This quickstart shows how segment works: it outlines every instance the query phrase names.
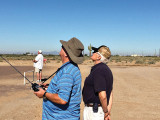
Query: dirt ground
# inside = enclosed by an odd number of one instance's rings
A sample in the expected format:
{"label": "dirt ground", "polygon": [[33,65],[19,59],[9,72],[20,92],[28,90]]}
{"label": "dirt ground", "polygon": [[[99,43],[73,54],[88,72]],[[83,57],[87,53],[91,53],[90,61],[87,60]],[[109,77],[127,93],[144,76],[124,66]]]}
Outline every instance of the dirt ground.
{"label": "dirt ground", "polygon": [[[112,120],[137,120],[135,119],[142,120],[160,120],[160,69],[159,65],[149,66],[130,66],[114,64],[109,64],[114,76],[113,97],[113,104],[112,108],[111,115]],[[33,93],[33,90],[30,89],[30,84],[24,85],[24,78],[6,63],[4,62],[0,62],[0,120],[41,120],[42,110],[42,99],[37,98]],[[32,61],[10,61],[10,63],[14,65],[22,74],[26,71],[33,70]],[[43,77],[47,77],[57,70],[56,69],[60,67],[62,63],[57,63],[56,61],[52,61],[44,66],[43,73]],[[93,64],[91,63],[84,63],[79,65],[82,75],[82,88],[85,78],[89,75],[90,69]],[[83,109],[84,105],[82,100],[81,107],[81,120],[83,115]],[[31,72],[27,77],[31,80],[33,80]]]}

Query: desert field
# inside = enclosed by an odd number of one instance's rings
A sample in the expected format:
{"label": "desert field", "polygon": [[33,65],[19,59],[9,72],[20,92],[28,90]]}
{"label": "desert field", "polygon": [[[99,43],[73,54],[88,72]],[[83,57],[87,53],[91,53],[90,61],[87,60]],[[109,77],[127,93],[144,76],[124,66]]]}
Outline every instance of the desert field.
{"label": "desert field", "polygon": [[[155,65],[127,65],[120,63],[109,63],[108,65],[111,69],[113,73],[114,78],[113,93],[113,104],[111,114],[111,119],[114,120],[160,120],[160,63],[156,63]],[[5,62],[0,62],[0,120],[41,120],[42,110],[42,99],[37,98],[33,93],[33,90],[30,89],[31,86],[28,84],[24,85],[24,78]],[[29,70],[33,70],[33,64],[31,60],[12,60],[9,62],[13,65],[22,73]],[[63,63],[52,60],[48,63],[44,65],[43,72],[43,77],[47,77],[57,70]],[[82,75],[82,88],[85,79],[88,75],[93,64],[89,61],[85,61],[84,63],[79,65],[80,70]],[[83,117],[83,109],[84,105],[82,99],[81,106],[81,120],[83,120],[82,115]],[[31,81],[33,79],[32,74],[28,74],[27,78],[28,77]],[[50,80],[46,82],[49,83]],[[36,80],[36,75],[35,78]]]}

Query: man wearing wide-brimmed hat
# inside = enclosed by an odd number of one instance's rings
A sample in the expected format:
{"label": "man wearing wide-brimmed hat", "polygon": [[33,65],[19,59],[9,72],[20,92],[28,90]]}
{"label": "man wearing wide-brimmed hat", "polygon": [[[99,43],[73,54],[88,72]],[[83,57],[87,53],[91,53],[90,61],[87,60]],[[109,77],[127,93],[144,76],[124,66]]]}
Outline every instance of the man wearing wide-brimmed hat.
{"label": "man wearing wide-brimmed hat", "polygon": [[60,40],[62,47],[60,53],[61,59],[63,64],[60,69],[51,81],[49,85],[47,90],[45,92],[42,88],[37,92],[34,93],[40,98],[44,97],[43,104],[43,108],[42,119],[45,120],[79,120],[80,118],[80,113],[81,93],[81,74],[77,64],[79,64],[83,62],[83,57],[82,52],[84,48],[83,44],[77,38],[73,38],[68,41],[67,41]]}

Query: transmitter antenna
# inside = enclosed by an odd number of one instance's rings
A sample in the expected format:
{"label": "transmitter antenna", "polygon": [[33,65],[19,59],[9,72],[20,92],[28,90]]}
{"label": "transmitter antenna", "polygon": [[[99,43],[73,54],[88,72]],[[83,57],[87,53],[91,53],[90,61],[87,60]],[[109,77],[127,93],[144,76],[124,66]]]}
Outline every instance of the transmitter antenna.
{"label": "transmitter antenna", "polygon": [[28,83],[29,81],[32,85],[33,83],[25,76],[16,68],[11,64],[10,65],[9,61],[7,61],[4,57],[0,56],[3,60],[4,60],[13,68],[23,77],[26,77],[24,78],[28,80]]}

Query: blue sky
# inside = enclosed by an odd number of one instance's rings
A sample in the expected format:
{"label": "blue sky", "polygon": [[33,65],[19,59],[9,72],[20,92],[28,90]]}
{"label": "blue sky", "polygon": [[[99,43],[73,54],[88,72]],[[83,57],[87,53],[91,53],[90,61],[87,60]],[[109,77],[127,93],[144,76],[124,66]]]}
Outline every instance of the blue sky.
{"label": "blue sky", "polygon": [[5,53],[9,52],[13,53],[20,52],[24,53],[27,52],[34,52],[40,49],[47,52],[52,51],[60,51],[61,47],[59,40],[64,40],[66,41],[73,37],[77,37],[84,45],[86,54],[88,51],[88,46],[91,43],[92,46],[99,47],[100,45],[104,45],[108,46],[113,54],[150,54],[159,53],[160,45],[160,0],[0,0],[0,53]]}

